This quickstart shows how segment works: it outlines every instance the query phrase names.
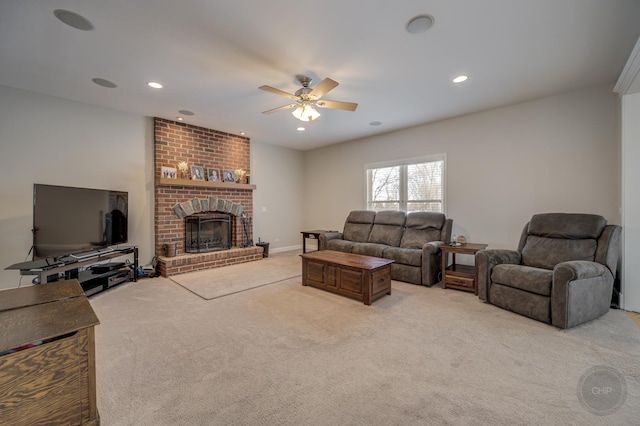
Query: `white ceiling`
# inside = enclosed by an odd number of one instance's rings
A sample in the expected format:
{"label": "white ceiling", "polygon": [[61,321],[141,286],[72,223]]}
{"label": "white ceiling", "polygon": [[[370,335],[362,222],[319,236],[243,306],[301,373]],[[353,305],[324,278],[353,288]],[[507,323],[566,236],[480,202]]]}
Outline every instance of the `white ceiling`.
{"label": "white ceiling", "polygon": [[[640,34],[640,0],[325,0],[321,1],[287,0],[1,0],[0,5],[0,84],[137,114],[176,119],[179,110],[192,110],[196,115],[184,118],[187,123],[236,134],[244,131],[251,140],[304,150],[600,84],[615,83]],[[295,130],[301,124],[287,110],[264,116],[260,112],[290,103],[286,98],[258,90],[260,85],[269,85],[291,93],[299,88],[295,75],[304,74],[313,78],[312,87],[328,76],[341,84],[323,98],[360,104],[355,112],[321,109],[322,117],[303,133]],[[81,31],[65,25],[52,15],[55,9],[67,9],[86,17],[96,28],[92,31]],[[411,16],[430,13],[436,24],[425,34],[409,34],[404,28]],[[118,84],[116,89],[102,88],[91,81],[97,76]],[[451,81],[457,74],[469,74],[469,81],[455,86]],[[155,79],[165,87],[156,91],[145,84]],[[377,120],[381,126],[368,125]]]}

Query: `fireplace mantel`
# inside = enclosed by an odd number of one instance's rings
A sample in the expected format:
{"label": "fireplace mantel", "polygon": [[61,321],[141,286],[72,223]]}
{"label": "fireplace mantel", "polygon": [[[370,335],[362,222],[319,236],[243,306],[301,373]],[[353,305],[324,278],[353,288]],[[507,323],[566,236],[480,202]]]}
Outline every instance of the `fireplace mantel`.
{"label": "fireplace mantel", "polygon": [[256,185],[250,184],[243,184],[227,182],[216,182],[182,179],[158,178],[157,185],[164,186],[180,186],[195,187],[218,188],[233,189],[252,190],[256,190]]}

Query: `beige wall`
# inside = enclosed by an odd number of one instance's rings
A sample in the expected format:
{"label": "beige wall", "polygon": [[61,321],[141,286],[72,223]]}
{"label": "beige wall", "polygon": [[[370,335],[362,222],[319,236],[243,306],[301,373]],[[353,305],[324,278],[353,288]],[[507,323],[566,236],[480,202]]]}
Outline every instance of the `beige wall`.
{"label": "beige wall", "polygon": [[303,167],[303,153],[298,151],[257,142],[252,140],[251,145],[251,183],[255,183],[257,188],[254,192],[254,242],[258,242],[258,238],[270,243],[270,252],[275,252],[298,248],[302,245],[300,232],[303,226],[305,197],[304,188],[305,175]]}
{"label": "beige wall", "polygon": [[515,248],[523,226],[534,212],[580,212],[602,214],[612,223],[620,224],[620,144],[617,138],[617,99],[608,85],[492,110],[315,150],[305,153],[305,172],[307,177],[304,227],[342,229],[349,210],[365,208],[364,164],[368,163],[445,153],[447,157],[446,215],[454,220],[454,233],[466,235],[469,241],[486,243],[495,248]]}
{"label": "beige wall", "polygon": [[[151,260],[153,233],[153,169],[151,120],[137,115],[133,115],[7,87],[0,85],[0,192],[2,196],[0,207],[0,289],[17,287],[20,282],[18,271],[5,271],[5,267],[25,260],[32,244],[33,184],[37,183],[129,191],[129,242],[140,246],[140,261],[145,264]],[[32,277],[22,277],[22,285],[29,285]]]}

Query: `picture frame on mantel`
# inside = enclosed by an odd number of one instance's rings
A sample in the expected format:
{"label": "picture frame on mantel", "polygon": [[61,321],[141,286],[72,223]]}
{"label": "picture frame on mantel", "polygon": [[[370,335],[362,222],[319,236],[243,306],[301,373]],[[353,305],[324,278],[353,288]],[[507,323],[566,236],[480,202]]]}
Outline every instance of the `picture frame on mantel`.
{"label": "picture frame on mantel", "polygon": [[220,176],[220,170],[216,168],[208,168],[207,180],[211,182],[219,182],[221,181]]}
{"label": "picture frame on mantel", "polygon": [[176,179],[177,177],[177,169],[173,167],[162,166],[161,169],[161,174],[162,178],[171,179]]}
{"label": "picture frame on mantel", "polygon": [[233,183],[235,183],[235,172],[232,170],[224,170],[224,182]]}
{"label": "picture frame on mantel", "polygon": [[192,180],[198,180],[203,181],[204,179],[204,171],[202,166],[194,166],[196,165],[192,166],[191,167]]}

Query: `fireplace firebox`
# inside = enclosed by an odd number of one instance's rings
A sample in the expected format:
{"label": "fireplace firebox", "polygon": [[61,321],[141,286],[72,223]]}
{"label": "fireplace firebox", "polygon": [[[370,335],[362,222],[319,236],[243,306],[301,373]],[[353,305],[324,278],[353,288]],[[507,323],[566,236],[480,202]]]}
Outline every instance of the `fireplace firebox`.
{"label": "fireplace firebox", "polygon": [[231,248],[232,238],[232,215],[223,213],[208,213],[204,214],[196,214],[185,217],[185,252],[190,253],[201,253],[222,250],[227,250]]}

